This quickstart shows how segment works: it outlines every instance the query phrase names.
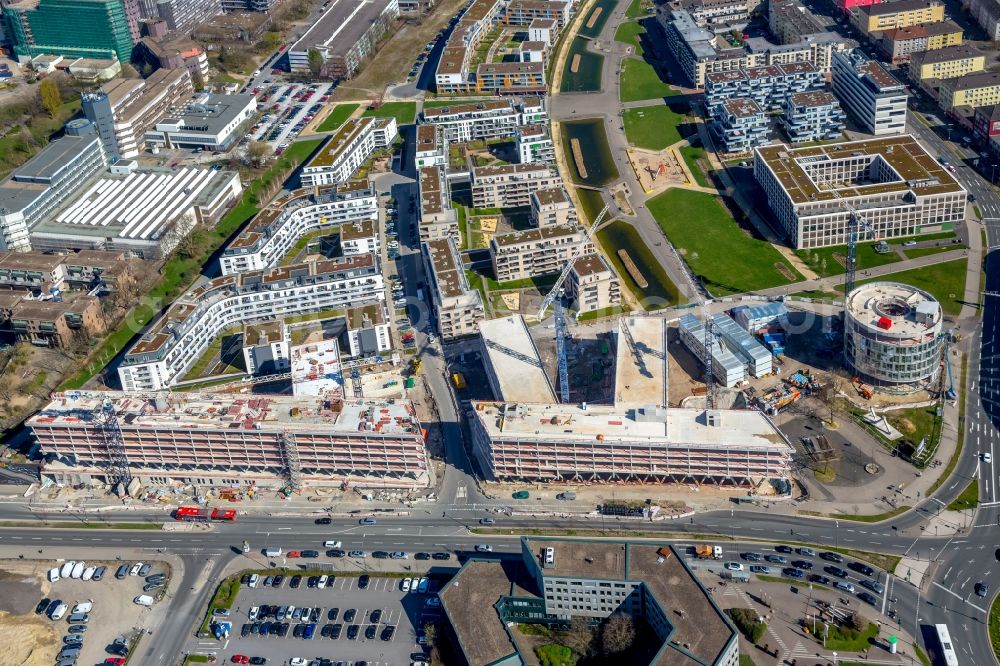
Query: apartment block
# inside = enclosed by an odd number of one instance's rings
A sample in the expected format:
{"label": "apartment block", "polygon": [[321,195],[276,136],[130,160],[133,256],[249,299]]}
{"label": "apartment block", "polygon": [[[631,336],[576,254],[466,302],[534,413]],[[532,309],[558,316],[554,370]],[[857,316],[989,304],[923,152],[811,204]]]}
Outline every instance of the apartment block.
{"label": "apartment block", "polygon": [[[259,271],[276,265],[303,236],[328,227],[331,231],[359,222],[369,222],[374,233],[374,223],[378,218],[378,202],[376,193],[368,180],[355,180],[317,191],[310,189],[295,190],[284,197],[275,200],[265,206],[223,251],[219,259],[221,275],[230,275],[246,271]],[[344,249],[344,254],[367,253],[349,243]],[[365,242],[365,247],[377,246],[377,236]]]}
{"label": "apartment block", "polygon": [[970,15],[975,21],[986,33],[987,39],[995,41],[1000,40],[1000,1],[996,0],[962,0],[961,5]]}
{"label": "apartment block", "polygon": [[554,169],[542,163],[521,164],[475,167],[471,169],[471,185],[473,208],[499,208],[529,206],[531,193],[540,189],[563,186],[562,179]]}
{"label": "apartment block", "polygon": [[438,93],[450,94],[475,92],[479,90],[476,73],[471,70],[473,58],[481,41],[500,21],[507,4],[506,0],[475,0],[461,11],[458,21],[448,37],[435,70],[435,88]]}
{"label": "apartment block", "polygon": [[174,107],[191,98],[195,92],[188,68],[158,69],[146,79],[116,79],[103,84],[98,92],[82,94],[82,110],[98,132],[110,160],[135,157],[146,148],[146,134]]}
{"label": "apartment block", "polygon": [[808,61],[778,65],[762,66],[709,74],[705,75],[705,105],[710,114],[715,116],[722,112],[720,107],[728,100],[739,99],[752,99],[763,109],[773,111],[779,109],[787,96],[796,93],[821,90],[825,83],[824,74]]}
{"label": "apartment block", "polygon": [[6,23],[5,31],[12,43],[15,56],[22,62],[29,61],[36,56],[45,54],[76,58],[109,58],[129,63],[133,45],[138,36],[133,33],[125,3],[121,0],[22,0],[3,4],[1,20]]}
{"label": "apartment block", "polygon": [[909,74],[912,81],[919,82],[932,79],[947,79],[960,77],[965,75],[984,71],[986,62],[986,55],[969,45],[947,47],[933,51],[913,54],[909,67]]}
{"label": "apartment block", "polygon": [[162,20],[169,30],[181,33],[190,33],[201,23],[223,12],[220,0],[139,0],[140,15],[144,18]]}
{"label": "apartment block", "polygon": [[91,290],[99,286],[106,291],[111,291],[134,280],[124,253],[95,250],[88,250],[69,254],[48,254],[37,252],[20,252],[0,251],[0,289],[23,291],[39,295],[53,295],[72,289]]}
{"label": "apartment block", "polygon": [[568,22],[573,2],[565,2],[558,0],[509,0],[502,19],[507,25],[518,26],[529,26],[536,20],[555,20],[557,25],[560,29]]}
{"label": "apartment block", "polygon": [[861,211],[879,239],[884,239],[948,231],[963,223],[966,216],[967,192],[943,165],[911,136],[906,135],[799,148],[777,145],[757,148],[753,167],[756,179],[766,195],[776,221],[795,247],[801,249],[847,244],[851,213],[848,206]]}
{"label": "apartment block", "polygon": [[753,99],[736,98],[727,100],[717,109],[711,128],[714,135],[720,143],[720,151],[728,153],[739,153],[746,152],[757,146],[769,143],[771,139],[771,129],[765,112]]}
{"label": "apartment block", "polygon": [[428,277],[431,303],[439,334],[445,339],[474,334],[478,331],[478,323],[485,318],[481,293],[469,285],[457,247],[453,238],[432,240],[422,243],[422,248],[425,273]]}
{"label": "apartment block", "polygon": [[290,353],[290,340],[286,324],[280,320],[272,320],[250,324],[245,324],[243,330],[242,353],[247,374],[254,376],[266,375],[287,372],[291,368]]}
{"label": "apartment block", "polygon": [[217,278],[184,294],[146,332],[127,352],[118,367],[119,380],[125,391],[160,390],[175,385],[205,351],[218,333],[230,326],[260,319],[272,319],[344,307],[386,298],[383,280],[376,255],[361,255],[295,264],[266,271],[250,271]]}
{"label": "apartment block", "polygon": [[536,18],[529,24],[528,35],[528,41],[544,43],[547,48],[553,46],[558,35],[559,27],[555,19],[550,19]]}
{"label": "apartment block", "polygon": [[518,155],[519,163],[523,164],[536,162],[550,164],[555,161],[555,151],[553,142],[545,125],[523,125],[518,127],[515,133],[515,149]]}
{"label": "apartment block", "polygon": [[107,161],[102,142],[96,134],[91,133],[78,136],[67,135],[52,141],[27,162],[14,170],[10,176],[0,184],[0,250],[26,251],[32,248],[29,231],[64,205],[88,181],[106,168]]}
{"label": "apartment block", "polygon": [[973,134],[979,144],[989,145],[993,150],[994,142],[994,137],[1000,137],[1000,105],[976,107],[973,118]]}
{"label": "apartment block", "polygon": [[846,116],[837,100],[832,94],[822,91],[791,94],[785,101],[781,123],[790,142],[797,143],[837,139],[843,135]]}
{"label": "apartment block", "polygon": [[545,94],[547,90],[545,79],[545,68],[543,62],[495,62],[478,64],[475,75],[475,89],[477,93],[486,94],[508,95],[517,94]]}
{"label": "apartment block", "polygon": [[457,103],[442,107],[426,108],[421,113],[421,123],[434,125],[441,129],[445,144],[510,137],[514,135],[519,126],[544,124],[548,118],[546,101],[544,97],[528,96],[529,97],[479,101],[468,103]]}
{"label": "apartment block", "polygon": [[877,40],[877,45],[888,60],[895,64],[907,63],[917,53],[961,45],[963,40],[963,32],[961,27],[950,21],[945,21],[936,23],[885,30]]}
{"label": "apartment block", "polygon": [[941,108],[947,111],[951,111],[957,107],[973,107],[992,106],[1000,103],[1000,72],[979,72],[949,79],[942,80],[940,84],[938,102]]}
{"label": "apartment block", "polygon": [[591,253],[595,251],[592,244],[582,245],[586,237],[586,232],[581,227],[566,225],[554,225],[540,228],[495,235],[491,241],[489,249],[496,279],[500,282],[530,278],[553,273],[559,273],[570,259],[578,252]]}
{"label": "apartment block", "polygon": [[945,21],[945,5],[937,0],[896,0],[892,2],[882,2],[865,6],[856,7],[851,11],[850,18],[852,24],[860,31],[867,34],[893,29]]}
{"label": "apartment block", "polygon": [[698,24],[709,28],[737,26],[745,25],[749,18],[750,11],[747,0],[680,0],[679,6],[687,10]]}
{"label": "apartment block", "polygon": [[0,337],[5,338],[8,343],[25,342],[36,346],[56,348],[70,346],[79,335],[90,337],[97,336],[105,331],[104,309],[96,296],[78,295],[67,301],[59,297],[48,300],[33,300],[27,291],[0,291]]}
{"label": "apartment block", "polygon": [[531,213],[530,218],[532,225],[536,227],[542,227],[558,225],[575,225],[577,221],[576,209],[565,187],[552,187],[538,190],[531,193],[530,198]]}
{"label": "apartment block", "polygon": [[351,358],[377,356],[392,350],[392,343],[389,320],[386,314],[386,305],[380,302],[349,308],[346,313],[348,350],[348,354]]}
{"label": "apartment block", "polygon": [[451,238],[460,243],[458,213],[451,203],[450,187],[444,166],[429,166],[419,169],[418,188],[419,208],[418,233],[421,242]]}
{"label": "apartment block", "polygon": [[494,561],[471,558],[439,593],[446,619],[443,625],[457,666],[492,664],[508,666],[530,663],[533,656],[511,632],[513,624],[528,623],[545,627],[565,626],[574,618],[583,617],[596,622],[615,613],[626,613],[650,628],[654,661],[637,661],[633,663],[679,664],[686,661],[707,666],[735,666],[739,661],[739,635],[686,564],[681,549],[666,545],[523,538],[521,560]]}
{"label": "apartment block", "polygon": [[656,407],[652,406],[620,409],[612,405],[505,403],[471,403],[472,450],[486,479],[520,483],[564,481],[587,482],[670,482],[751,485],[767,478],[780,478],[786,474],[793,449],[784,436],[761,412],[740,410],[707,412],[703,410]]}
{"label": "apartment block", "polygon": [[122,451],[131,475],[145,486],[168,484],[229,487],[248,486],[277,489],[288,485],[335,487],[343,486],[412,489],[428,486],[427,461],[421,426],[409,401],[382,402],[290,396],[250,396],[160,392],[155,394],[76,391],[53,394],[52,401],[31,418],[28,426],[48,461],[42,473],[48,480],[71,484],[113,481],[104,425],[107,412],[114,413]]}
{"label": "apartment block", "polygon": [[826,29],[819,19],[798,0],[769,0],[767,7],[768,25],[771,33],[777,38],[779,44],[787,44],[797,42],[805,36],[822,32]]}
{"label": "apartment block", "polygon": [[606,259],[599,254],[591,253],[580,257],[575,260],[566,280],[566,294],[572,308],[581,314],[609,309],[621,305],[620,281]]}
{"label": "apartment block", "polygon": [[438,126],[431,124],[421,124],[416,127],[416,143],[414,151],[414,162],[417,169],[427,166],[442,166],[448,164],[448,149],[445,143],[442,129]]}
{"label": "apartment block", "polygon": [[374,53],[379,42],[389,31],[400,13],[398,0],[330,0],[321,15],[288,51],[289,64],[293,72],[306,72],[310,70],[309,51],[316,51],[323,57],[323,74],[336,79],[350,79],[356,74],[366,59]]}
{"label": "apartment block", "polygon": [[308,187],[343,183],[351,179],[357,170],[376,150],[388,148],[398,135],[395,117],[383,118],[364,117],[347,121],[302,168],[300,177],[303,186]]}
{"label": "apartment block", "polygon": [[250,11],[259,12],[265,12],[269,11],[274,7],[278,0],[221,0],[222,8],[224,12]]}
{"label": "apartment block", "polygon": [[833,54],[832,89],[846,111],[864,131],[879,136],[905,133],[907,94],[905,86],[893,77],[880,63],[868,59],[859,49],[849,52]]}
{"label": "apartment block", "polygon": [[206,82],[209,77],[209,67],[206,53],[198,43],[186,37],[178,37],[168,40],[156,40],[148,36],[140,39],[133,51],[133,63],[137,66],[142,67],[147,64],[154,69],[177,69],[186,67],[193,77],[200,75]]}

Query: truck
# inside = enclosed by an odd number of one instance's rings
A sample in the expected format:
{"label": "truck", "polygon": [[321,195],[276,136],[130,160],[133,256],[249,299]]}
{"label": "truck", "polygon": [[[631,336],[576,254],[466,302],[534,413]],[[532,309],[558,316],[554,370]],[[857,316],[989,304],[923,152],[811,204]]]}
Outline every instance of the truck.
{"label": "truck", "polygon": [[714,546],[706,544],[700,544],[695,547],[695,554],[698,559],[710,559],[721,560],[723,556],[721,546]]}
{"label": "truck", "polygon": [[456,389],[461,390],[465,389],[467,385],[464,377],[462,373],[453,373],[452,376],[453,385],[454,385]]}

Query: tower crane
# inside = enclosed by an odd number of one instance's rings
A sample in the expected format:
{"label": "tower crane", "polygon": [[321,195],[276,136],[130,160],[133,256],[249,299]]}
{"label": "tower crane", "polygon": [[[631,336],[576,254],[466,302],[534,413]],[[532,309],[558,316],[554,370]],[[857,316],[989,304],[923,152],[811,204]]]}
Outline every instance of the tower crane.
{"label": "tower crane", "polygon": [[606,204],[587,231],[584,238],[579,244],[565,265],[550,291],[544,298],[536,318],[540,322],[549,306],[554,304],[554,312],[556,347],[560,397],[561,403],[568,403],[570,398],[569,394],[568,363],[565,342],[565,317],[560,298],[563,292],[562,285],[572,268],[576,260],[583,255],[593,236],[601,225],[605,222],[605,218],[610,209]]}

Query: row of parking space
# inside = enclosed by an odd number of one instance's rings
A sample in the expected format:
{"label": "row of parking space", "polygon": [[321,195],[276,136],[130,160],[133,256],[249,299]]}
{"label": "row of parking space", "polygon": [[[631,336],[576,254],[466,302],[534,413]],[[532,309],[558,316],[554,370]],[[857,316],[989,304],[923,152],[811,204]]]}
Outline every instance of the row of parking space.
{"label": "row of parking space", "polygon": [[251,92],[258,96],[258,106],[264,113],[261,120],[249,133],[246,140],[265,141],[279,148],[279,155],[285,146],[285,142],[296,137],[328,99],[333,86],[327,83],[313,84],[296,83],[294,84],[277,84],[264,88],[254,88]]}

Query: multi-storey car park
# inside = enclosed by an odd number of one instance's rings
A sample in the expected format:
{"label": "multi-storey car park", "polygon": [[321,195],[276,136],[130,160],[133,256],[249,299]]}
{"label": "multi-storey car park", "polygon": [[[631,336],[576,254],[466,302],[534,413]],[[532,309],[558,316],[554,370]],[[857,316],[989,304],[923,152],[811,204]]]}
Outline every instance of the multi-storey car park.
{"label": "multi-storey car park", "polygon": [[512,136],[519,125],[545,123],[547,119],[547,105],[544,98],[531,96],[518,99],[487,100],[467,103],[457,103],[442,107],[426,108],[422,111],[420,122],[440,127],[443,133],[445,143],[453,143]]}
{"label": "multi-storey car park", "polygon": [[785,477],[794,448],[762,412],[738,410],[708,411],[701,409],[650,407],[621,408],[611,405],[472,402],[472,450],[486,478],[503,482],[672,482],[753,486],[767,479]]}
{"label": "multi-storey car park", "polygon": [[642,543],[521,537],[521,558],[506,561],[471,558],[439,594],[446,619],[446,636],[452,643],[457,665],[491,664],[509,666],[531,663],[523,640],[516,635],[515,623],[555,628],[564,626],[576,617],[601,620],[621,611],[641,621],[651,629],[650,659],[641,663],[669,666],[738,666],[740,653],[738,633],[685,562],[681,552],[673,546]]}
{"label": "multi-storey car park", "polygon": [[429,485],[427,457],[422,429],[410,401],[374,402],[279,396],[263,397],[182,393],[71,392],[53,394],[51,402],[26,422],[47,460],[42,475],[58,483],[71,484],[109,482],[116,476],[107,429],[112,427],[120,439],[116,446],[127,461],[130,474],[146,485],[164,484],[225,485],[252,484],[263,487],[279,487],[285,484],[319,486],[339,485],[418,488]]}
{"label": "multi-storey car park", "polygon": [[780,226],[796,248],[812,248],[847,244],[852,206],[882,239],[948,231],[965,221],[968,192],[910,135],[797,148],[777,144],[756,149],[754,171]]}
{"label": "multi-storey car park", "polygon": [[[268,204],[253,219],[223,251],[219,258],[221,275],[229,275],[244,271],[263,270],[276,264],[304,235],[323,229],[329,229],[333,232],[359,222],[372,222],[378,220],[378,200],[370,181],[354,180],[332,187],[319,189],[307,188],[296,190]],[[342,245],[344,255],[365,254],[378,250],[378,233],[373,227],[366,237],[370,240],[362,246],[350,242]]]}
{"label": "multi-storey car park", "polygon": [[911,286],[892,282],[874,282],[857,287],[847,297],[845,319],[845,354],[848,365],[854,373],[865,381],[884,387],[904,388],[908,386],[915,390],[924,387],[941,371],[942,325],[942,310],[940,305],[929,293]]}
{"label": "multi-storey car park", "polygon": [[382,300],[386,294],[377,256],[370,254],[307,262],[263,271],[249,271],[217,278],[188,292],[172,304],[165,314],[151,326],[123,357],[118,368],[120,382],[125,391],[158,390],[174,385],[209,346],[214,337],[227,327],[252,321],[326,310]]}
{"label": "multi-storey car park", "polygon": [[300,175],[302,187],[337,184],[348,181],[362,164],[377,150],[389,147],[398,135],[395,117],[382,118],[364,117],[347,121],[317,152],[302,168]]}

